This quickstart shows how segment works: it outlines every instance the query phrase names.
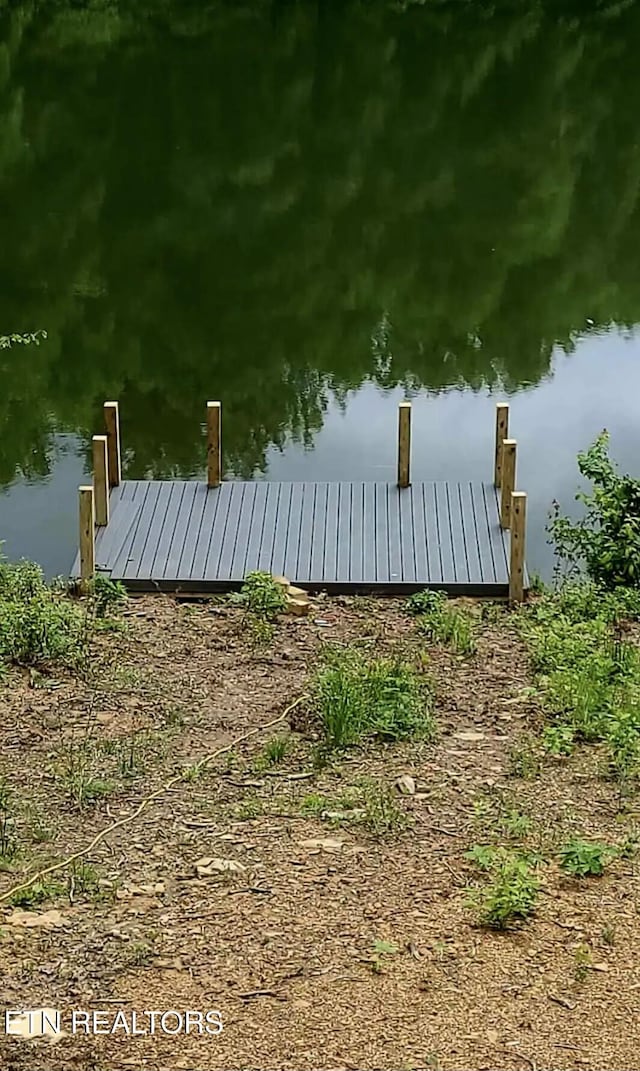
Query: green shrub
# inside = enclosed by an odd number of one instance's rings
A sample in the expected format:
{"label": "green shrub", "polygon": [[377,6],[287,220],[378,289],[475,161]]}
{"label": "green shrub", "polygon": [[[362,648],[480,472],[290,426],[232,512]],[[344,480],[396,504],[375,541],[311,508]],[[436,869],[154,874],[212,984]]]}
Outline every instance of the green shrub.
{"label": "green shrub", "polygon": [[640,586],[640,481],[627,475],[621,477],[608,455],[609,435],[604,431],[588,450],[578,455],[579,472],[594,485],[591,493],[580,492],[575,496],[585,507],[584,516],[575,522],[561,515],[557,502],[549,527],[561,568],[571,576],[585,569],[588,576],[608,589]]}
{"label": "green shrub", "polygon": [[36,664],[59,660],[75,660],[83,653],[87,637],[86,616],[78,606],[60,592],[47,585],[40,567],[28,562],[13,564],[0,561],[0,660],[20,664]]}
{"label": "green shrub", "polygon": [[559,852],[562,869],[567,873],[575,877],[601,876],[606,865],[612,857],[612,851],[602,844],[591,843],[578,839],[574,839],[562,847]]}
{"label": "green shrub", "polygon": [[441,612],[446,603],[446,595],[442,592],[426,589],[425,590],[415,593],[406,600],[406,608],[409,613],[416,616],[424,614]]}
{"label": "green shrub", "polygon": [[319,721],[324,744],[328,749],[345,748],[374,737],[392,740],[415,736],[432,737],[435,723],[429,709],[431,697],[430,689],[411,666],[396,658],[367,659],[359,650],[352,648],[327,649],[323,663],[312,681],[313,704]]}
{"label": "green shrub", "polygon": [[286,596],[282,586],[278,584],[270,574],[265,572],[256,571],[247,574],[239,594],[235,596],[233,600],[244,606],[247,612],[264,621],[270,621],[286,608]]}
{"label": "green shrub", "polygon": [[127,599],[127,592],[125,587],[120,581],[114,581],[109,577],[97,574],[92,581],[90,589],[95,615],[99,618],[103,618],[110,612],[120,607]]}
{"label": "green shrub", "polygon": [[503,848],[491,848],[481,847],[473,849],[466,855],[487,873],[487,880],[480,886],[471,891],[469,902],[475,909],[481,924],[496,929],[505,929],[512,923],[524,920],[532,914],[535,909],[540,885],[530,858]]}

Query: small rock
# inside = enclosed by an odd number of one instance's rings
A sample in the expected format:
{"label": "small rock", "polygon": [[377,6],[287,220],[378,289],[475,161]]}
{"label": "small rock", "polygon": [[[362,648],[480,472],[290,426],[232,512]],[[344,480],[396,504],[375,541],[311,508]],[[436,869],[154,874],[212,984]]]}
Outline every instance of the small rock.
{"label": "small rock", "polygon": [[416,791],[416,786],[414,778],[411,775],[406,774],[399,776],[395,783],[395,786],[400,793],[404,795],[415,795]]}
{"label": "small rock", "polygon": [[195,863],[195,868],[197,876],[201,878],[210,877],[217,873],[238,873],[246,871],[247,868],[242,864],[236,861],[222,858],[203,857]]}
{"label": "small rock", "polygon": [[304,616],[309,614],[310,608],[310,604],[307,598],[294,598],[287,596],[287,613],[297,616]]}
{"label": "small rock", "polygon": [[338,851],[343,847],[343,841],[326,837],[325,839],[314,839],[302,840],[298,842],[300,847],[318,851],[325,851],[329,852]]}

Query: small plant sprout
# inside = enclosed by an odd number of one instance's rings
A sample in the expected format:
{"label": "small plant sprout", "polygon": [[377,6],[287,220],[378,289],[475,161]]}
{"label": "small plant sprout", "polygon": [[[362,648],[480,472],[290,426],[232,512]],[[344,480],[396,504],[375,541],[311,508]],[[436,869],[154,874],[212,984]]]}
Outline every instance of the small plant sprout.
{"label": "small plant sprout", "polygon": [[475,910],[481,925],[496,929],[504,929],[529,917],[535,909],[540,883],[535,873],[530,857],[501,848],[475,848],[467,855],[487,874],[486,882],[470,890],[469,903]]}
{"label": "small plant sprout", "polygon": [[574,955],[574,974],[576,981],[581,983],[585,981],[592,963],[591,948],[586,944],[580,943],[575,950]]}
{"label": "small plant sprout", "polygon": [[392,942],[384,940],[375,939],[372,944],[372,954],[369,961],[372,972],[376,974],[383,973],[384,969],[383,964],[383,957],[391,956],[397,954],[399,950],[397,946]]}
{"label": "small plant sprout", "polygon": [[536,737],[529,733],[525,733],[512,746],[509,753],[510,771],[511,776],[523,779],[534,779],[538,777],[541,767],[539,744]]}
{"label": "small plant sprout", "polygon": [[380,838],[400,833],[407,828],[409,821],[407,816],[399,804],[396,794],[388,786],[372,780],[368,780],[362,783],[362,799],[363,807],[362,822],[373,835]]}
{"label": "small plant sprout", "polygon": [[256,761],[255,765],[258,770],[264,769],[281,764],[291,749],[292,745],[292,740],[291,736],[283,735],[279,735],[273,737],[267,741],[261,754]]}

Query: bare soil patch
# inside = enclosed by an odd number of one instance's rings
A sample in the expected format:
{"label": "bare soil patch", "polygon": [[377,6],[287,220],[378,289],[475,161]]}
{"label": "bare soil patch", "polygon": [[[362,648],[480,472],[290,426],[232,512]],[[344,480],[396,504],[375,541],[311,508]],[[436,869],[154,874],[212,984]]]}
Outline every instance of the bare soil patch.
{"label": "bare soil patch", "polygon": [[[250,645],[239,610],[215,602],[190,605],[159,597],[131,601],[123,614],[128,630],[97,636],[88,670],[44,675],[15,669],[0,689],[0,768],[10,792],[11,830],[20,850],[0,875],[0,897],[35,871],[83,849],[102,830],[132,815],[146,796],[178,778],[136,817],[102,839],[90,854],[43,880],[41,902],[0,903],[0,976],[5,1007],[117,1010],[221,1010],[222,1035],[68,1036],[55,1042],[0,1036],[0,1063],[8,1071],[115,1071],[120,1068],[327,1071],[334,1069],[576,1069],[631,1071],[639,1066],[637,1027],[640,1003],[638,876],[635,858],[616,859],[598,879],[572,880],[549,862],[536,915],[521,927],[500,934],[479,927],[468,903],[468,887],[479,875],[465,854],[475,844],[516,839],[548,855],[574,833],[616,845],[635,832],[635,805],[602,776],[598,748],[581,748],[570,759],[548,759],[532,777],[520,778],[528,733],[540,724],[527,658],[508,613],[498,612],[481,626],[477,653],[464,658],[426,640],[395,600],[318,599],[309,618],[282,618],[266,648]],[[358,642],[379,654],[400,651],[419,662],[435,684],[438,739],[353,749],[318,769],[302,702],[287,716],[286,709],[302,695],[324,644]],[[383,834],[349,814],[349,794],[365,783],[395,791],[398,825]],[[293,742],[279,760],[266,750],[269,739],[291,732]],[[415,792],[406,795],[394,787],[401,776],[413,779]],[[203,769],[197,762],[219,749],[227,749]],[[522,834],[517,815],[529,819]]]}

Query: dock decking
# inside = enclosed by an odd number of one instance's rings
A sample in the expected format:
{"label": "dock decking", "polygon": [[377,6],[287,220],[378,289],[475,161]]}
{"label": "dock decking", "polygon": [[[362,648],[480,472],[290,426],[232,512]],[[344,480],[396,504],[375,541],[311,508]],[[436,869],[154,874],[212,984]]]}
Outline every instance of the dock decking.
{"label": "dock decking", "polygon": [[456,595],[507,597],[513,602],[522,600],[527,585],[525,562],[526,495],[516,490],[516,442],[508,437],[508,405],[497,406],[493,482],[410,482],[411,404],[403,401],[398,408],[398,482],[283,482],[222,480],[220,402],[207,403],[207,481],[202,482],[179,480],[122,480],[118,403],[110,401],[103,406],[106,434],[93,437],[93,484],[79,488],[80,548],[72,572],[86,586],[96,572],[122,582],[129,590],[204,593],[240,588],[247,574],[258,570],[287,578],[299,587],[332,592],[408,593],[428,587]]}
{"label": "dock decking", "polygon": [[229,481],[211,489],[201,483],[182,481],[125,481],[110,492],[110,524],[96,531],[95,570],[123,583],[132,590],[199,591],[229,590],[240,586],[246,574],[256,569],[287,577],[298,586],[337,592],[362,591],[408,592],[431,586],[457,595],[507,595],[509,586],[508,533],[501,529],[495,487],[479,483],[416,483],[407,488],[380,482],[298,483]]}

